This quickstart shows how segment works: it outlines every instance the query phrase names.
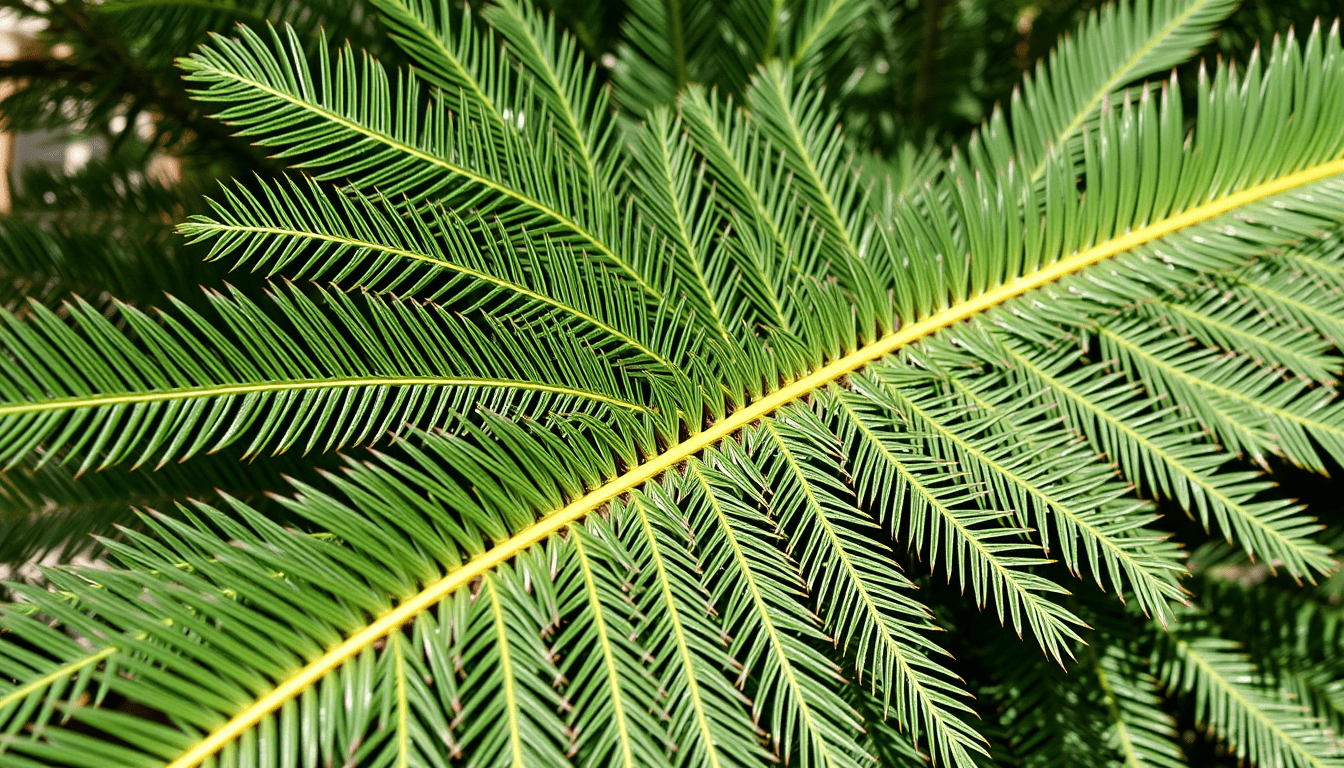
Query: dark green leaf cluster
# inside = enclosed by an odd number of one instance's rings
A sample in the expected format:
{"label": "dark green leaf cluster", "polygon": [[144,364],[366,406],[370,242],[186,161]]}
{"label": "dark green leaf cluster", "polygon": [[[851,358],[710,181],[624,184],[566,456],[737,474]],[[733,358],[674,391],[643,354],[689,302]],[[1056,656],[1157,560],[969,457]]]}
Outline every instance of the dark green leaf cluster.
{"label": "dark green leaf cluster", "polygon": [[[1341,765],[1337,534],[1276,487],[1270,469],[1290,465],[1322,473],[1344,462],[1344,412],[1335,392],[1344,319],[1344,48],[1336,25],[1179,78],[1139,82],[1185,61],[1233,9],[1221,0],[1139,0],[1093,14],[1040,64],[1009,105],[953,150],[868,163],[852,157],[824,83],[846,59],[834,50],[869,9],[856,2],[631,4],[610,82],[555,17],[518,0],[501,0],[478,12],[428,0],[375,0],[402,70],[299,26],[239,28],[178,61],[193,96],[232,134],[265,149],[292,174],[227,184],[179,231],[267,287],[214,287],[197,304],[35,300],[0,317],[0,489],[14,509],[146,506],[119,536],[102,538],[96,566],[45,568],[0,610],[0,764],[19,766],[652,766],[1081,765],[1181,765],[1189,752],[1177,729],[1197,725],[1238,760],[1306,768]],[[68,550],[73,530],[57,522],[4,552]],[[238,454],[257,461],[231,486],[223,468]]]}

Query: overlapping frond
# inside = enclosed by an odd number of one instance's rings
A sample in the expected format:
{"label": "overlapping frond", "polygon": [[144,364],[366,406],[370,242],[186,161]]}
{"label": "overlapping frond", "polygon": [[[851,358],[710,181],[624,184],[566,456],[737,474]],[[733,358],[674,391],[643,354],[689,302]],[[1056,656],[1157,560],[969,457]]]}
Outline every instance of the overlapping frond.
{"label": "overlapping frond", "polygon": [[1161,768],[1176,768],[1182,764],[1183,755],[1178,742],[1174,719],[1164,711],[1157,680],[1144,670],[1140,659],[1130,650],[1117,643],[1111,643],[1099,649],[1089,649],[1088,662],[1106,708],[1107,731],[1105,737],[1109,746],[1120,755],[1123,768],[1137,768],[1141,766],[1157,766]]}
{"label": "overlapping frond", "polygon": [[49,565],[68,563],[73,557],[96,558],[103,550],[96,537],[116,537],[118,527],[136,525],[135,509],[166,509],[189,499],[212,499],[219,491],[260,506],[265,494],[285,489],[284,476],[303,477],[313,473],[307,463],[285,458],[266,458],[247,461],[225,452],[184,464],[173,464],[154,470],[146,467],[133,470],[81,473],[58,459],[43,463],[41,453],[31,455],[25,462],[0,475],[0,561],[16,572],[37,563]]}
{"label": "overlapping frond", "polygon": [[[213,294],[210,319],[180,304],[158,322],[133,307],[121,306],[119,315],[131,332],[123,332],[85,302],[66,306],[78,323],[73,327],[43,307],[35,307],[29,322],[6,315],[0,338],[8,354],[0,415],[5,446],[0,459],[12,466],[40,445],[85,469],[124,462],[161,464],[243,441],[246,455],[301,447],[306,451],[370,442],[409,425],[442,426],[452,415],[479,406],[499,412],[544,412],[552,408],[590,413],[611,407],[642,413],[647,407],[632,398],[629,379],[594,364],[593,352],[571,337],[498,322],[473,323],[430,305],[368,297],[361,301],[339,292],[322,292],[316,300],[289,286],[272,292],[276,318],[241,295]],[[568,344],[571,353],[557,358],[542,351]]]}
{"label": "overlapping frond", "polygon": [[1111,4],[1091,13],[1073,36],[1065,37],[1032,74],[1027,74],[1020,89],[1014,90],[1011,113],[1015,155],[1027,177],[1034,183],[1044,176],[1051,152],[1074,157],[1086,126],[1103,109],[1109,99],[1127,100],[1117,96],[1127,85],[1180,64],[1207,41],[1219,23],[1235,10],[1235,3],[1224,0],[1140,0],[1132,4]]}
{"label": "overlapping frond", "polygon": [[[556,143],[544,141],[549,120],[530,130],[531,142],[478,118],[476,102],[465,98],[424,101],[420,81],[400,75],[393,79],[377,62],[345,49],[332,61],[323,46],[316,66],[308,66],[292,29],[283,37],[272,29],[270,42],[245,29],[239,39],[216,38],[215,44],[181,62],[189,81],[205,86],[196,95],[207,103],[224,105],[217,117],[300,167],[320,171],[320,178],[347,180],[362,189],[472,209],[537,238],[548,237],[569,242],[625,272],[629,279],[654,297],[661,294],[645,272],[644,257],[629,224],[620,225],[620,201],[592,177],[588,166]],[[530,112],[532,99],[514,106],[520,115]],[[593,152],[606,140],[599,137],[583,144]]]}
{"label": "overlapping frond", "polygon": [[778,64],[763,69],[748,92],[751,117],[768,143],[766,150],[782,155],[782,166],[792,177],[793,206],[801,206],[820,230],[810,236],[821,238],[817,260],[857,296],[861,339],[868,342],[869,323],[881,332],[889,331],[886,308],[869,307],[864,300],[886,282],[881,274],[871,274],[886,266],[880,262],[864,263],[869,224],[865,221],[865,202],[836,127],[827,129],[828,115],[820,98],[805,87],[794,87],[792,71]]}
{"label": "overlapping frond", "polygon": [[210,242],[212,256],[227,254],[241,265],[272,274],[285,271],[292,279],[331,280],[416,298],[458,309],[486,308],[498,317],[555,328],[566,327],[581,341],[641,356],[647,365],[669,369],[666,307],[647,303],[641,293],[595,262],[586,260],[549,241],[522,255],[508,246],[507,233],[474,218],[475,228],[441,207],[431,206],[423,216],[400,215],[384,198],[373,199],[356,193],[327,193],[319,184],[293,182],[264,186],[260,195],[244,187],[226,188],[213,217],[194,217],[179,228],[192,239]]}
{"label": "overlapping frond", "polygon": [[775,527],[752,502],[763,483],[748,461],[730,452],[690,461],[685,476],[674,486],[707,571],[718,574],[710,593],[733,640],[730,649],[755,684],[753,712],[783,755],[795,755],[800,765],[859,766],[864,752],[857,738],[861,725],[835,689],[842,681],[838,666],[815,647],[825,640],[814,617],[801,604],[802,578],[774,545]]}
{"label": "overlapping frond", "polygon": [[596,71],[591,63],[585,62],[574,38],[556,27],[555,17],[513,0],[501,0],[488,8],[484,15],[520,67],[529,91],[535,98],[534,105],[548,115],[551,128],[570,150],[580,183],[600,193],[610,193],[615,174],[614,159],[621,157],[612,152],[615,124],[608,107],[606,90],[595,88]]}
{"label": "overlapping frond", "polygon": [[142,307],[162,301],[164,292],[190,296],[200,283],[199,264],[189,262],[185,253],[166,254],[160,249],[140,243],[129,244],[84,233],[53,233],[19,222],[7,221],[0,228],[0,306],[11,312],[25,313],[28,301],[36,301],[50,308],[56,308],[73,293],[84,295],[99,305],[106,305],[112,298]]}
{"label": "overlapping frond", "polygon": [[[225,121],[320,175],[319,181],[237,188],[183,229],[241,265],[403,295],[273,288],[273,307],[211,293],[211,316],[181,306],[157,319],[125,306],[116,324],[82,303],[4,321],[0,458],[17,465],[40,447],[83,468],[184,458],[235,443],[247,454],[404,438],[276,498],[289,527],[238,501],[142,517],[143,528],[107,542],[108,568],[47,572],[53,591],[22,585],[1,613],[0,755],[21,765],[158,764],[584,765],[861,766],[877,754],[965,767],[1005,749],[1031,764],[1171,764],[1180,759],[1154,678],[1238,751],[1259,765],[1332,766],[1332,747],[1288,689],[1327,709],[1335,670],[1319,664],[1252,666],[1186,598],[1174,526],[1150,502],[1172,503],[1272,567],[1309,581],[1336,567],[1316,523],[1235,457],[1279,456],[1317,471],[1344,457],[1332,376],[1338,370],[1339,252],[1311,246],[1344,220],[1344,56],[1337,30],[1282,42],[1241,70],[1225,65],[1196,83],[1194,134],[1188,135],[1178,81],[1112,100],[1116,86],[1178,62],[1228,9],[1218,0],[1149,4],[1102,13],[1039,75],[1026,105],[948,159],[911,165],[917,181],[871,199],[809,77],[810,48],[848,23],[844,2],[746,8],[765,23],[728,36],[740,61],[787,54],[756,72],[741,108],[695,85],[620,143],[597,76],[551,19],[512,1],[484,12],[503,49],[448,8],[385,1],[383,12],[430,85],[319,45],[310,66],[295,35],[219,40],[184,65]],[[972,652],[1000,661],[992,689],[965,679],[929,632],[946,628],[1009,637],[993,620],[1041,646]],[[913,597],[916,578],[936,597],[964,591],[989,617]],[[973,689],[994,703],[992,745],[979,735]],[[119,696],[158,712],[147,719],[100,703]],[[1142,621],[1185,621],[1169,636]],[[1134,598],[1131,614],[1102,590]]]}
{"label": "overlapping frond", "polygon": [[[1127,582],[1135,592],[1139,606],[1164,625],[1169,618],[1166,601],[1183,599],[1175,577],[1183,571],[1177,551],[1152,531],[1144,529],[1157,519],[1137,499],[1128,498],[1126,485],[1114,481],[1109,471],[1066,430],[1056,428],[1027,397],[991,377],[974,383],[969,397],[937,392],[925,373],[891,365],[878,368],[875,377],[909,431],[925,437],[921,453],[954,467],[1013,509],[1022,524],[1034,526],[1048,555],[1053,534],[1062,561],[1077,573],[1087,562],[1100,586],[1108,583],[1122,595]],[[1009,399],[1017,405],[1010,416],[1005,407]]]}
{"label": "overlapping frond", "polygon": [[515,127],[510,121],[520,106],[514,94],[508,60],[498,54],[497,45],[489,34],[482,35],[474,28],[469,14],[446,3],[433,0],[374,0],[392,38],[413,59],[415,74],[451,93],[461,93],[475,108],[472,114],[485,121],[500,135]]}
{"label": "overlapping frond", "polygon": [[1217,731],[1219,737],[1229,743],[1237,756],[1259,765],[1308,766],[1322,768],[1340,764],[1331,735],[1316,728],[1305,705],[1280,693],[1265,690],[1252,683],[1258,673],[1254,665],[1231,642],[1218,637],[1177,637],[1163,642],[1161,655],[1156,662],[1157,675],[1171,688],[1193,694],[1196,702],[1196,716]]}
{"label": "overlapping frond", "polygon": [[1087,364],[1076,349],[1052,350],[1033,347],[1008,335],[994,351],[1013,380],[1043,392],[1095,448],[1116,461],[1126,477],[1197,515],[1205,526],[1215,523],[1225,536],[1234,536],[1244,549],[1283,566],[1296,577],[1332,569],[1328,551],[1310,538],[1316,526],[1296,513],[1290,501],[1256,498],[1269,485],[1250,471],[1228,471],[1229,455],[1201,440],[1190,419],[1135,387],[1124,385],[1122,374],[1107,371],[1104,363]]}
{"label": "overlapping frond", "polygon": [[1242,350],[1264,365],[1280,366],[1302,378],[1326,383],[1334,381],[1340,371],[1340,359],[1330,354],[1331,343],[1307,326],[1303,326],[1281,312],[1278,307],[1237,286],[1210,285],[1196,287],[1187,295],[1176,297],[1158,296],[1138,310],[1183,335],[1188,335],[1209,347]]}
{"label": "overlapping frond", "polygon": [[859,395],[843,392],[828,393],[847,455],[851,455],[860,500],[871,505],[898,538],[903,538],[936,568],[941,560],[949,581],[955,580],[962,589],[968,588],[981,606],[991,603],[1001,622],[1006,618],[1020,635],[1027,627],[1053,656],[1065,655],[1065,641],[1079,638],[1075,629],[1082,622],[1049,596],[1068,593],[1064,588],[1031,572],[1029,567],[1046,563],[1036,548],[1019,540],[1026,530],[1006,523],[1010,509],[986,510],[975,508],[980,491],[957,472],[948,471],[944,463],[923,454],[916,431],[914,440],[901,438],[898,403],[892,402],[877,383],[855,377],[852,381]]}
{"label": "overlapping frond", "polygon": [[916,743],[927,742],[931,758],[955,766],[972,765],[972,753],[985,751],[977,735],[964,719],[971,711],[949,672],[933,659],[945,653],[923,635],[931,628],[929,611],[908,593],[913,585],[896,571],[881,546],[878,526],[855,507],[843,482],[838,458],[842,444],[811,410],[793,406],[765,424],[754,436],[752,449],[771,495],[767,502],[772,514],[800,549],[792,552],[809,588],[823,606],[825,626],[838,645],[853,655],[862,684],[865,673],[885,712],[889,706],[899,722],[911,724],[911,736]]}
{"label": "overlapping frond", "polygon": [[613,76],[621,106],[637,116],[644,116],[656,107],[673,105],[680,91],[691,83],[716,83],[722,42],[718,27],[725,10],[723,6],[702,0],[637,0],[629,4],[622,30],[623,43],[619,51]]}

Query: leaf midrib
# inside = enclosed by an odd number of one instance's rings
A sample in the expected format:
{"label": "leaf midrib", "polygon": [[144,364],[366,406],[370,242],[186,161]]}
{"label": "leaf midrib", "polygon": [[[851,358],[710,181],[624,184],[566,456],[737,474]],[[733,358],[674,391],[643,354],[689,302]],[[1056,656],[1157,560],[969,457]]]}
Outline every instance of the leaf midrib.
{"label": "leaf midrib", "polygon": [[790,63],[795,66],[801,63],[812,46],[816,41],[821,32],[847,0],[831,0],[822,16],[796,48],[790,58]]}
{"label": "leaf midrib", "polygon": [[29,695],[90,665],[96,664],[120,650],[114,646],[110,646],[61,666],[49,673],[15,689],[6,695],[0,698],[0,712],[15,702],[21,700]]}
{"label": "leaf midrib", "polygon": [[32,413],[160,402],[209,397],[222,397],[284,391],[390,386],[450,386],[525,389],[598,401],[633,410],[648,410],[643,406],[589,391],[519,381],[483,379],[462,377],[358,377],[315,379],[301,379],[188,387],[141,392],[86,395],[0,405],[0,418]]}
{"label": "leaf midrib", "polygon": [[[1258,344],[1273,348],[1279,353],[1294,360],[1297,366],[1302,369],[1323,368],[1328,364],[1314,362],[1306,355],[1271,341],[1249,330],[1243,329],[1217,319],[1212,315],[1203,311],[1203,307],[1192,307],[1183,305],[1166,298],[1154,300],[1154,304],[1168,311],[1207,325],[1229,336],[1243,339],[1247,344]],[[1306,333],[1305,329],[1300,328],[1296,330]]]}
{"label": "leaf midrib", "polygon": [[483,580],[484,592],[489,593],[491,620],[497,639],[497,647],[505,697],[505,708],[510,735],[510,748],[513,768],[527,768],[522,756],[521,745],[522,736],[518,718],[518,705],[507,629],[499,599],[497,586],[494,580],[488,577]]}
{"label": "leaf midrib", "polygon": [[271,693],[256,701],[164,768],[192,768],[349,658],[457,590],[603,506],[637,488],[761,418],[901,348],[1016,297],[1160,237],[1258,200],[1344,172],[1344,158],[1288,175],[1208,203],[1059,260],[1035,272],[1010,281],[893,332],[761,398],[561,508],[486,551],[387,612],[278,685]]}
{"label": "leaf midrib", "polygon": [[1141,758],[1137,753],[1133,737],[1129,734],[1130,729],[1117,703],[1117,697],[1103,667],[1095,647],[1089,644],[1087,650],[1091,664],[1104,698],[1108,715],[1117,730],[1117,738],[1121,745],[1121,751],[1124,756],[1123,768],[1143,768]]}
{"label": "leaf midrib", "polygon": [[702,254],[696,252],[685,210],[682,204],[683,196],[678,192],[676,181],[673,177],[672,150],[666,140],[666,134],[659,130],[652,134],[658,145],[659,151],[657,181],[661,187],[660,192],[666,193],[674,211],[677,229],[673,234],[678,246],[682,249],[695,273],[697,285],[704,296],[712,314],[715,325],[722,337],[726,340],[731,338],[722,318],[721,310],[705,277],[701,261]]}

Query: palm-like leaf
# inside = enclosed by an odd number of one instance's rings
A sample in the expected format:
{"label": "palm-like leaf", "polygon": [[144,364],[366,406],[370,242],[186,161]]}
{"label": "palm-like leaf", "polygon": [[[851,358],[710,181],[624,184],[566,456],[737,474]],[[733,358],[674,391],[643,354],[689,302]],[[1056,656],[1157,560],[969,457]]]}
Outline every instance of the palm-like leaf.
{"label": "palm-like leaf", "polygon": [[[1077,92],[1078,50],[1046,65],[1033,96],[907,189],[869,199],[807,74],[812,47],[845,26],[841,4],[808,6],[787,29],[770,16],[758,55],[788,54],[753,75],[740,108],[694,86],[619,144],[607,102],[572,42],[532,8],[506,2],[484,13],[504,47],[446,8],[386,1],[382,10],[429,85],[346,52],[308,64],[295,34],[218,41],[183,65],[226,122],[322,175],[319,181],[227,189],[214,211],[183,227],[225,257],[291,278],[330,278],[371,293],[274,288],[273,308],[213,293],[211,317],[181,306],[157,319],[126,306],[118,326],[84,304],[7,320],[3,458],[14,464],[41,450],[87,467],[188,457],[238,441],[246,451],[328,448],[398,434],[391,447],[276,498],[293,525],[283,526],[239,500],[142,517],[143,529],[107,543],[111,570],[53,570],[2,613],[1,755],[19,765],[163,764],[591,765],[866,765],[870,749],[905,761],[918,748],[942,765],[971,766],[988,749],[972,723],[968,688],[929,633],[953,622],[918,599],[896,561],[917,557],[1038,646],[998,674],[1006,746],[1060,761],[1177,761],[1143,656],[1172,693],[1193,693],[1197,717],[1258,764],[1331,765],[1323,730],[1278,695],[1291,684],[1325,707],[1321,670],[1262,683],[1187,601],[1178,549],[1150,501],[1173,502],[1247,552],[1307,581],[1334,569],[1317,524],[1234,458],[1276,455],[1315,470],[1344,454],[1332,388],[1337,256],[1309,244],[1344,220],[1344,54],[1337,31],[1281,42],[1266,56],[1198,81],[1196,131],[1188,139],[1177,81],[1110,100],[1114,86],[1176,62],[1227,9],[1209,1],[1117,11],[1089,23],[1083,36],[1114,43]],[[1234,315],[1210,306],[1209,286],[1225,286],[1254,310]],[[1167,637],[1136,618],[1140,610],[1159,625],[1183,616],[1196,627]],[[151,719],[99,705],[112,695],[157,711]],[[1315,335],[1282,350],[1274,341],[1290,326]],[[1132,616],[1086,582],[1134,599]],[[888,716],[911,737],[894,750]],[[1042,123],[1061,136],[1036,148]]]}

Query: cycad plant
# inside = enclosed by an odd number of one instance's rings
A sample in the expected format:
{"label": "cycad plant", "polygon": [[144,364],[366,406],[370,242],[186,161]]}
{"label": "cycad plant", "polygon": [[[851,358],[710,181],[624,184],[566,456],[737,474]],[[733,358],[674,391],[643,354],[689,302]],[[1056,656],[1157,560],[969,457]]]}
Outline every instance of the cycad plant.
{"label": "cycad plant", "polygon": [[[1344,410],[1333,389],[1344,364],[1344,54],[1337,25],[1281,36],[1243,61],[1201,65],[1193,82],[1164,75],[1203,46],[1234,7],[1224,0],[1137,0],[1088,15],[967,143],[889,161],[856,161],[826,90],[866,7],[851,1],[629,3],[614,64],[596,65],[554,14],[511,0],[469,10],[431,0],[375,0],[381,26],[409,65],[392,70],[350,46],[283,26],[240,26],[178,61],[195,102],[292,172],[228,183],[177,229],[240,275],[194,296],[148,303],[32,300],[0,325],[0,459],[37,514],[63,508],[57,496],[182,499],[142,506],[136,524],[104,532],[100,562],[14,583],[0,619],[0,766],[752,766],[1180,765],[1207,741],[1256,766],[1343,766],[1344,644],[1332,546],[1344,543],[1337,520],[1314,520],[1269,473],[1326,472],[1344,459]],[[290,488],[252,501],[229,489],[266,487],[252,472],[290,475]]]}

